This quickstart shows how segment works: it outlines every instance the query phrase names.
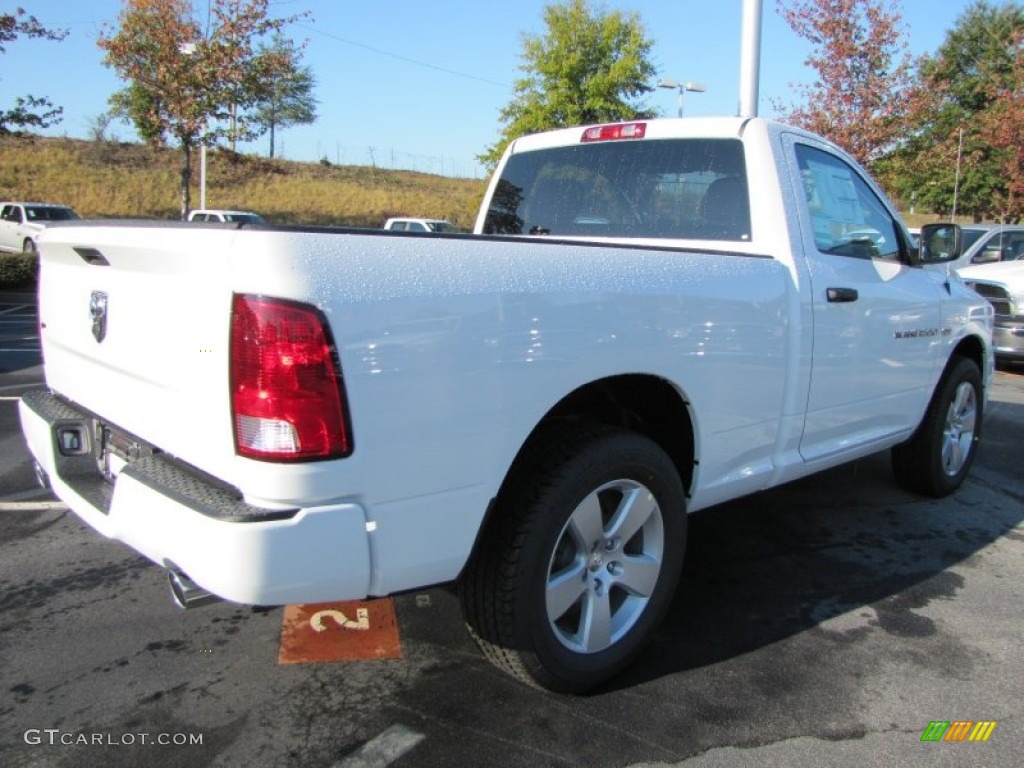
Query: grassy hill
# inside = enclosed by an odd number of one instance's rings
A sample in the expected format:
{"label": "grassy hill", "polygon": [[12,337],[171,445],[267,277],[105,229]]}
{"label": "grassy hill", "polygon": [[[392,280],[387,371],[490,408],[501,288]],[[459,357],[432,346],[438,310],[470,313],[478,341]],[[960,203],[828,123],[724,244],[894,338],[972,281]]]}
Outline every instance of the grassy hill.
{"label": "grassy hill", "polygon": [[[206,207],[255,210],[274,223],[369,227],[380,227],[389,216],[415,216],[447,219],[464,228],[471,228],[487,182],[480,180],[456,179],[423,173],[267,159],[218,149],[208,152]],[[28,200],[67,204],[84,217],[131,217],[179,219],[181,151],[117,142],[97,142],[60,138],[2,136],[0,140],[0,200]],[[198,152],[193,159],[192,207],[199,207]]]}

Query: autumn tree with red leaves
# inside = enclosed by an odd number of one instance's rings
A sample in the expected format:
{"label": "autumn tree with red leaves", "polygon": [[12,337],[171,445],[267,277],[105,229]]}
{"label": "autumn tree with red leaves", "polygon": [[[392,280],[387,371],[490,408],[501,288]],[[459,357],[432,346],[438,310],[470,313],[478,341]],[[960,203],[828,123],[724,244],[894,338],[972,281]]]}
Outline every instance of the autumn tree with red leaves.
{"label": "autumn tree with red leaves", "polygon": [[269,0],[210,0],[205,25],[193,16],[190,0],[125,0],[116,31],[108,28],[100,37],[97,45],[106,52],[105,62],[129,85],[112,98],[113,107],[134,124],[140,136],[151,143],[175,142],[183,152],[181,183],[181,215],[186,218],[190,205],[191,151],[200,144],[211,145],[224,136],[251,138],[244,111],[265,96],[265,61],[258,58],[257,42],[309,14],[297,14],[282,18],[269,17]]}
{"label": "autumn tree with red leaves", "polygon": [[812,44],[812,51],[804,63],[818,74],[813,85],[793,84],[800,98],[796,104],[786,105],[773,100],[772,105],[785,121],[826,137],[842,147],[863,165],[869,167],[897,142],[905,131],[907,112],[904,98],[912,84],[912,60],[904,42],[907,36],[899,12],[887,0],[778,0],[778,10],[796,34]]}
{"label": "autumn tree with red leaves", "polygon": [[990,147],[998,174],[1002,182],[997,188],[992,190],[990,211],[992,216],[1003,222],[1014,223],[1024,218],[1024,33],[1017,31],[1009,48],[1012,66],[1000,79],[993,79],[989,86],[991,101],[979,121],[978,134]]}

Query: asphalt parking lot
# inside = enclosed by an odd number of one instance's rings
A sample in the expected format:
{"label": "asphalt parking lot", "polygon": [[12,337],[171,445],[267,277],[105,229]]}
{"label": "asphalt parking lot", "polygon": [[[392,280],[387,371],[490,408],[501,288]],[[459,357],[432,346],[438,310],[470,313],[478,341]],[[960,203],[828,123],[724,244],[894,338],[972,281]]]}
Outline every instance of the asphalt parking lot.
{"label": "asphalt parking lot", "polygon": [[[912,496],[895,486],[884,454],[692,516],[687,566],[672,609],[651,647],[625,675],[585,698],[557,696],[528,689],[490,668],[463,629],[456,598],[444,587],[398,596],[392,602],[400,644],[398,657],[326,662],[280,663],[287,609],[216,604],[184,612],[172,606],[162,571],[97,534],[37,490],[16,423],[16,397],[41,380],[32,302],[0,295],[0,689],[0,766],[590,766],[1019,766],[1024,690],[1021,583],[1024,572],[1024,482],[1019,469],[1024,413],[1024,374],[1000,371],[991,393],[984,439],[972,476],[956,495],[939,501]],[[932,722],[995,723],[986,741],[921,741]]]}

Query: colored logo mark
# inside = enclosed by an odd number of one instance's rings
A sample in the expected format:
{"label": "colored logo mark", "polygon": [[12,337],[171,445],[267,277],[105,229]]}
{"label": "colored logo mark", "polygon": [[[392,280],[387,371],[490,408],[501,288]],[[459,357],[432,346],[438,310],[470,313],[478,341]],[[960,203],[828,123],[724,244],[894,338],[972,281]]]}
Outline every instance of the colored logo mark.
{"label": "colored logo mark", "polygon": [[931,721],[920,738],[922,742],[935,742],[939,741],[956,742],[968,741],[983,742],[988,740],[997,725],[997,721]]}

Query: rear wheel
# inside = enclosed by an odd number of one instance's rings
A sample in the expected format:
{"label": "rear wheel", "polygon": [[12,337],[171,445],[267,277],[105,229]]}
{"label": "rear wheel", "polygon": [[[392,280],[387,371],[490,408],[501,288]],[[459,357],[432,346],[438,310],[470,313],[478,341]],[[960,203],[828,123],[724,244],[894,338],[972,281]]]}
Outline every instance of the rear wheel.
{"label": "rear wheel", "polygon": [[685,499],[676,467],[660,447],[641,435],[597,427],[555,431],[534,442],[539,446],[507,483],[479,550],[460,583],[463,607],[469,628],[491,661],[528,684],[564,692],[581,692],[612,677],[627,666],[649,640],[671,600],[682,567],[686,527]]}
{"label": "rear wheel", "polygon": [[910,440],[892,449],[892,466],[898,482],[908,489],[926,495],[940,497],[953,492],[962,484],[974,460],[982,423],[983,397],[980,372],[977,365],[967,358],[955,357],[951,361],[936,391],[920,426]]}

